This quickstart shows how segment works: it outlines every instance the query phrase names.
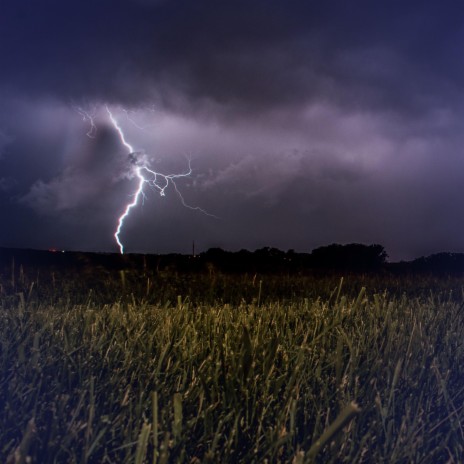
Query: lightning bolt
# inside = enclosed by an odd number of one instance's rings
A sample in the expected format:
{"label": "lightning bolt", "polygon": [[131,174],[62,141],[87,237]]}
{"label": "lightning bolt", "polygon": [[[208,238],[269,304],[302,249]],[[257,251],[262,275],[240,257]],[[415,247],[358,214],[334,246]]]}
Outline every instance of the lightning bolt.
{"label": "lightning bolt", "polygon": [[86,134],[89,138],[95,138],[96,133],[97,129],[96,125],[94,121],[94,117],[95,117],[93,113],[92,114],[86,111],[80,107],[75,106],[74,108],[77,113],[81,115],[83,121],[89,121],[90,127],[90,128]]}
{"label": "lightning bolt", "polygon": [[[142,126],[137,123],[132,117],[130,114],[130,111],[126,109],[122,109],[122,110],[126,115],[127,120],[131,122],[134,126],[140,130],[145,131],[145,130],[153,125],[153,123],[147,124]],[[155,112],[154,108],[150,108],[147,110],[153,113]]]}
{"label": "lightning bolt", "polygon": [[[132,145],[127,141],[123,129],[111,110],[108,105],[104,105],[111,123],[117,134],[122,145],[127,149],[129,160],[131,164],[130,178],[136,177],[138,180],[137,188],[133,194],[133,200],[127,204],[122,214],[119,216],[116,229],[114,233],[114,237],[122,255],[124,252],[124,246],[121,239],[121,235],[124,223],[130,214],[131,210],[137,206],[142,198],[142,202],[146,197],[144,190],[146,184],[153,190],[158,192],[160,196],[164,197],[168,188],[172,185],[183,206],[189,209],[200,212],[208,216],[218,219],[218,217],[197,206],[192,206],[187,204],[183,196],[176,183],[176,179],[185,177],[189,177],[192,173],[191,160],[187,157],[188,167],[184,173],[176,174],[165,174],[152,170],[149,166],[148,158],[143,151],[136,151]],[[96,109],[90,112],[78,106],[74,106],[74,110],[82,117],[83,121],[89,122],[90,127],[86,135],[91,138],[95,138],[97,130],[97,126],[95,122]],[[130,115],[128,110],[122,109],[126,116],[127,120],[140,130],[145,130],[148,126],[141,126],[135,122]]]}
{"label": "lightning bolt", "polygon": [[[133,171],[138,180],[138,185],[136,190],[133,195],[133,200],[127,204],[123,212],[119,218],[114,237],[119,247],[121,255],[124,253],[124,246],[120,237],[124,223],[130,214],[131,210],[138,205],[140,198],[145,198],[144,187],[146,183],[153,189],[157,191],[160,195],[164,197],[168,187],[172,185],[180,199],[183,206],[189,209],[198,211],[211,217],[217,218],[217,216],[211,214],[199,207],[193,207],[187,204],[176,184],[175,180],[184,177],[189,177],[192,173],[191,164],[191,160],[188,158],[188,168],[186,172],[178,174],[164,174],[150,169],[146,156],[141,152],[135,151],[133,146],[126,140],[125,135],[122,128],[107,105],[105,107],[110,120],[118,135],[122,145],[127,148]],[[94,121],[89,118],[92,124]]]}
{"label": "lightning bolt", "polygon": [[114,234],[114,237],[119,247],[121,255],[124,253],[124,247],[121,241],[120,236],[121,231],[124,224],[124,220],[129,216],[131,209],[135,207],[138,203],[140,197],[144,195],[143,191],[143,187],[146,180],[142,174],[140,166],[135,168],[135,173],[139,180],[137,189],[134,195],[134,198],[132,202],[126,205],[126,207],[123,213],[119,218],[117,228]]}

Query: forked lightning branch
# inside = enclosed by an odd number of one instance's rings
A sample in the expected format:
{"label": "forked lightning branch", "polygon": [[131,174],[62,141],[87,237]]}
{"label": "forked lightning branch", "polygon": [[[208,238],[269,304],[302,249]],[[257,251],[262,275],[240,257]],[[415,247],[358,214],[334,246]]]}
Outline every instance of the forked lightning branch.
{"label": "forked lightning branch", "polygon": [[[123,130],[120,124],[108,106],[106,104],[105,108],[111,123],[118,135],[121,143],[127,150],[127,154],[130,161],[130,169],[134,177],[138,179],[137,187],[133,194],[132,201],[126,204],[123,213],[119,216],[114,236],[119,248],[121,254],[124,254],[124,246],[121,237],[122,229],[132,210],[145,198],[144,188],[146,184],[158,192],[161,196],[165,196],[168,187],[172,186],[179,197],[183,206],[190,209],[199,211],[211,217],[217,217],[198,207],[193,207],[187,204],[176,184],[176,179],[190,176],[192,172],[190,161],[188,159],[188,168],[185,173],[175,174],[164,174],[150,169],[148,159],[145,153],[135,150],[133,146],[127,141]],[[94,121],[94,116],[81,108],[76,108],[77,112],[87,121],[90,123],[90,129],[86,134],[93,139],[97,131],[97,127]]]}

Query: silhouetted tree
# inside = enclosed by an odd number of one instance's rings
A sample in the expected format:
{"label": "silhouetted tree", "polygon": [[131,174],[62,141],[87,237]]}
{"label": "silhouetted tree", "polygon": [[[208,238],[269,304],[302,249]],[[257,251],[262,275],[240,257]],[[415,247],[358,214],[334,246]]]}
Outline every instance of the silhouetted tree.
{"label": "silhouetted tree", "polygon": [[464,272],[464,254],[460,253],[441,252],[425,257],[418,258],[412,262],[411,266],[414,271],[422,272],[441,273],[450,273],[452,274]]}
{"label": "silhouetted tree", "polygon": [[342,245],[334,244],[318,248],[313,251],[310,256],[310,263],[311,267],[338,270],[343,270],[366,271],[379,269],[385,263],[388,256],[383,246],[378,244],[371,245],[355,244]]}

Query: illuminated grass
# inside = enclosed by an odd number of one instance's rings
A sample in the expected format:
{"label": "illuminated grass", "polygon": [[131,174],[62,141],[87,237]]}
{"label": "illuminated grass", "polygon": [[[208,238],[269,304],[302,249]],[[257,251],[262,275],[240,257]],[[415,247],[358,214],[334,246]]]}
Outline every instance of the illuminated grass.
{"label": "illuminated grass", "polygon": [[[207,295],[163,299],[152,294],[153,289],[166,296],[155,277],[136,285],[130,275],[122,274],[112,281],[113,300],[104,304],[98,291],[72,294],[73,281],[61,280],[60,288],[50,277],[28,281],[26,276],[4,279],[0,310],[1,332],[0,381],[0,462],[20,462],[27,454],[36,462],[108,463],[113,462],[348,462],[458,462],[464,459],[464,382],[464,314],[459,299],[447,293],[420,292],[411,296],[397,296],[351,288],[320,280],[320,298],[312,282],[311,297],[268,298],[266,282],[247,286],[251,278],[235,277],[236,289],[243,285],[245,298],[209,300]],[[197,286],[215,293],[198,275]],[[172,275],[173,285],[181,285],[182,277]],[[14,284],[16,293],[6,291]]]}

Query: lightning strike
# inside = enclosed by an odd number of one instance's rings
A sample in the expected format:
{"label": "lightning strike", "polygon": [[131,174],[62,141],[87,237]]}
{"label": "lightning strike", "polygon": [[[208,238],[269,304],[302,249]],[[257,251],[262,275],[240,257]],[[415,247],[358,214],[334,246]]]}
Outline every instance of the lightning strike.
{"label": "lightning strike", "polygon": [[125,139],[125,137],[122,129],[119,125],[117,121],[114,117],[108,106],[106,105],[105,107],[109,115],[110,120],[114,127],[118,133],[121,141],[124,146],[129,150],[129,154],[134,153],[134,149]]}
{"label": "lightning strike", "polygon": [[[144,153],[139,151],[135,151],[134,147],[126,140],[125,135],[122,128],[107,105],[105,107],[110,120],[118,135],[122,145],[128,150],[128,157],[132,166],[133,172],[138,179],[138,185],[136,190],[133,195],[133,200],[127,204],[123,212],[119,218],[114,237],[119,247],[121,255],[124,253],[124,246],[120,237],[124,223],[130,214],[131,210],[137,206],[141,198],[145,198],[144,188],[145,184],[154,190],[158,192],[160,196],[165,196],[167,188],[172,185],[180,199],[183,206],[189,209],[199,211],[211,217],[218,218],[199,207],[193,207],[187,204],[176,184],[175,180],[184,177],[189,177],[192,172],[190,159],[188,159],[188,168],[186,172],[178,174],[164,174],[150,169],[148,161]],[[93,124],[93,119],[89,119]]]}
{"label": "lightning strike", "polygon": [[139,180],[138,187],[134,195],[133,201],[127,205],[123,213],[119,218],[117,228],[114,234],[115,239],[119,247],[121,255],[124,253],[124,246],[119,237],[125,220],[128,216],[132,208],[136,206],[138,202],[140,197],[144,195],[143,192],[143,187],[146,180],[143,176],[140,171],[141,167],[137,167],[135,170],[136,175]]}
{"label": "lightning strike", "polygon": [[96,125],[94,121],[94,115],[86,111],[79,107],[74,107],[75,111],[81,116],[83,121],[89,121],[90,127],[90,128],[86,134],[89,138],[95,138],[96,133],[97,129]]}
{"label": "lightning strike", "polygon": [[[142,126],[134,120],[130,114],[129,110],[125,109],[123,109],[121,110],[125,113],[127,120],[131,122],[134,126],[140,130],[144,131],[148,128],[154,125],[152,124],[154,123],[147,124]],[[150,108],[149,111],[153,113],[154,112],[154,108]]]}

